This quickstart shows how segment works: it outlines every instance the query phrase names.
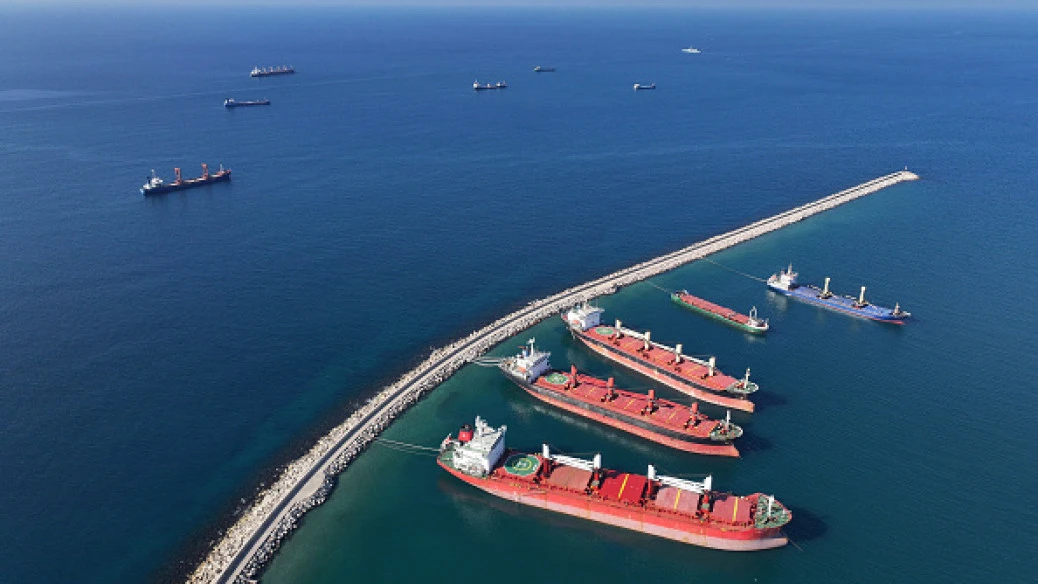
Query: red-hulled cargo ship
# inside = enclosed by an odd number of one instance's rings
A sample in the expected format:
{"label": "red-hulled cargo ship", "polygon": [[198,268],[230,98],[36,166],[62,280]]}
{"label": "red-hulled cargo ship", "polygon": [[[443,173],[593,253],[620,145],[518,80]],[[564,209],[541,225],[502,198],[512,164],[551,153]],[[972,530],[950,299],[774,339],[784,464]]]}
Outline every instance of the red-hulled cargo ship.
{"label": "red-hulled cargo ship", "polygon": [[509,378],[537,399],[580,416],[672,448],[699,454],[736,457],[739,453],[732,441],[743,434],[742,428],[730,422],[730,416],[722,421],[711,419],[698,411],[698,404],[693,403],[691,407],[657,397],[652,389],[647,395],[615,388],[613,378],[604,380],[579,373],[574,366],[567,372],[552,370],[549,360],[551,353],[538,350],[532,338],[517,356],[495,362]]}
{"label": "red-hulled cargo ship", "polygon": [[713,491],[711,476],[700,482],[658,475],[651,464],[646,476],[601,468],[600,454],[589,460],[553,454],[546,444],[539,455],[506,449],[505,441],[506,427],[492,428],[478,416],[474,427],[465,425],[456,439],[449,434],[442,443],[437,461],[440,466],[459,479],[493,495],[531,506],[695,545],[730,551],[752,551],[780,547],[789,542],[780,529],[791,520],[791,512],[771,496],[760,494],[741,496]]}
{"label": "red-hulled cargo ship", "polygon": [[615,326],[600,325],[600,317],[604,310],[584,303],[564,313],[563,317],[573,335],[598,354],[632,369],[683,393],[705,402],[749,412],[754,411],[754,405],[746,396],[758,390],[758,384],[749,381],[749,368],[742,380],[721,373],[716,366],[716,359],[712,357],[706,361],[684,355],[681,351],[682,345],[671,347],[651,341],[650,332],[640,333],[623,327],[618,319]]}
{"label": "red-hulled cargo ship", "polygon": [[207,164],[202,163],[202,176],[191,179],[182,179],[180,168],[175,168],[175,180],[171,183],[167,183],[156,175],[154,170],[146,183],[140,189],[141,194],[147,196],[156,195],[193,188],[215,183],[231,181],[231,170],[223,168],[222,164],[216,173],[210,173]]}

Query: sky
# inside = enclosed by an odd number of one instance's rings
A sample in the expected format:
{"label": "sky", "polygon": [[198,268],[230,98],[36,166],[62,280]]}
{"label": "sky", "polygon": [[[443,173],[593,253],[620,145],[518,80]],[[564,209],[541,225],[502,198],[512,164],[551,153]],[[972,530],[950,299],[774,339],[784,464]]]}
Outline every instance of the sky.
{"label": "sky", "polygon": [[0,4],[7,3],[40,6],[74,5],[78,6],[103,5],[203,5],[340,6],[409,6],[426,7],[449,6],[494,7],[527,6],[538,7],[672,7],[753,8],[782,9],[816,8],[839,9],[897,8],[907,9],[990,8],[1011,8],[1038,9],[1038,0],[0,0]]}

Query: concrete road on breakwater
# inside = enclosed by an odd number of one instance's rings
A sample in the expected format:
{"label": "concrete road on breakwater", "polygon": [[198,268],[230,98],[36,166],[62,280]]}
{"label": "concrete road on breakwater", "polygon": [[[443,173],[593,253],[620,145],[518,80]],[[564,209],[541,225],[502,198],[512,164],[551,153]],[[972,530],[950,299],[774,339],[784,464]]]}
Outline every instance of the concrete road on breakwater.
{"label": "concrete road on breakwater", "polygon": [[248,582],[270,558],[282,539],[294,528],[298,520],[307,510],[323,502],[333,485],[335,477],[397,416],[459,369],[499,343],[538,322],[583,301],[615,292],[618,288],[646,279],[888,187],[920,178],[907,169],[877,178],[818,200],[619,271],[534,302],[431,354],[429,358],[374,397],[345,421],[319,440],[307,454],[290,464],[275,483],[258,495],[256,501],[222,537],[187,581],[193,584]]}

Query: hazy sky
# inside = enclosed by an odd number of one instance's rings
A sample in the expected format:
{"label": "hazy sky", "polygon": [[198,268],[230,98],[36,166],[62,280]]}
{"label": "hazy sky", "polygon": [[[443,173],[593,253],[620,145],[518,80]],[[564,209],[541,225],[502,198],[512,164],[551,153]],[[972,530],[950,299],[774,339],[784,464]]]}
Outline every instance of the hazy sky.
{"label": "hazy sky", "polygon": [[357,6],[478,6],[483,7],[523,6],[624,7],[710,7],[753,8],[826,8],[835,9],[888,8],[940,9],[947,8],[1021,8],[1038,9],[1038,0],[0,0],[0,4],[4,3],[54,6],[63,4],[84,6],[95,5],[182,5],[193,4],[212,5]]}

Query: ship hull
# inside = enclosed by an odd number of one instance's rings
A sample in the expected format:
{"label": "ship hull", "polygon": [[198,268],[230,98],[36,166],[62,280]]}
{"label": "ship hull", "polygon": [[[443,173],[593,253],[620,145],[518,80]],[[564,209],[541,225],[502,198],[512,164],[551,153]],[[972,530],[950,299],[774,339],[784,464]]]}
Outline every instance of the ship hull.
{"label": "ship hull", "polygon": [[724,530],[720,527],[674,518],[628,506],[610,504],[575,493],[558,493],[519,483],[489,478],[477,478],[458,471],[438,461],[441,467],[457,478],[489,494],[530,506],[693,545],[727,551],[757,551],[785,546],[789,542],[779,528],[755,531]]}
{"label": "ship hull", "polygon": [[707,439],[697,441],[695,437],[679,438],[663,434],[666,430],[655,430],[643,426],[649,426],[643,422],[636,423],[619,419],[611,412],[600,411],[591,404],[587,404],[527,382],[511,378],[513,382],[532,396],[543,402],[577,415],[626,432],[656,443],[687,452],[706,455],[738,457],[739,453],[734,445],[714,442]]}
{"label": "ship hull", "polygon": [[754,412],[754,404],[749,400],[737,397],[724,396],[705,389],[691,380],[677,379],[655,367],[641,363],[627,354],[600,343],[578,330],[571,328],[572,334],[586,345],[589,349],[606,358],[618,363],[684,394],[688,395],[698,400],[716,405],[748,412]]}
{"label": "ship hull", "polygon": [[181,191],[204,186],[215,183],[225,182],[229,182],[231,178],[231,171],[227,171],[221,175],[213,175],[206,179],[194,179],[186,180],[178,184],[176,183],[164,184],[158,187],[140,189],[141,194],[145,196],[151,196],[167,194],[172,192]]}
{"label": "ship hull", "polygon": [[818,298],[822,291],[814,286],[801,285],[791,290],[769,283],[768,286],[770,290],[801,301],[830,310],[858,318],[880,322],[901,325],[905,324],[903,318],[891,315],[892,310],[888,308],[877,307],[872,305],[867,306],[863,309],[852,307],[853,300],[837,296],[827,299]]}
{"label": "ship hull", "polygon": [[[704,307],[686,301],[676,295],[671,297],[675,303],[681,306],[699,314],[724,323],[744,332],[752,334],[763,334],[767,332],[767,327],[755,327],[747,323],[740,322],[732,319],[725,315]],[[745,316],[739,315],[745,319]]]}

